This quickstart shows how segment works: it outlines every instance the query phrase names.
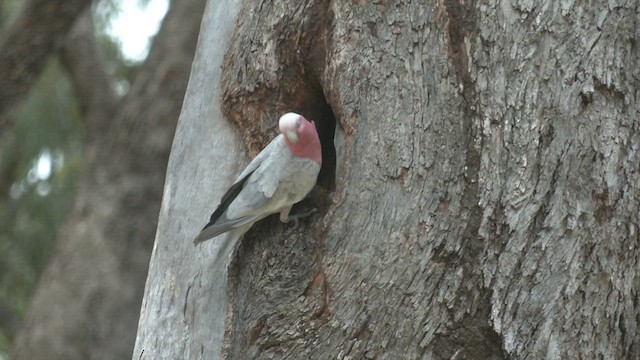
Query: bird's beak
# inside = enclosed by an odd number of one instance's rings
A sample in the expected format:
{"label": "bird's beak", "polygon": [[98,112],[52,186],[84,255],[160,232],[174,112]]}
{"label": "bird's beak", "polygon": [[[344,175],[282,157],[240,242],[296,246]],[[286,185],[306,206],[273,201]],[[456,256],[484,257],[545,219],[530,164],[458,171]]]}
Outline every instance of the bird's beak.
{"label": "bird's beak", "polygon": [[295,144],[298,142],[298,138],[297,134],[295,130],[288,130],[285,135],[289,140],[291,143]]}

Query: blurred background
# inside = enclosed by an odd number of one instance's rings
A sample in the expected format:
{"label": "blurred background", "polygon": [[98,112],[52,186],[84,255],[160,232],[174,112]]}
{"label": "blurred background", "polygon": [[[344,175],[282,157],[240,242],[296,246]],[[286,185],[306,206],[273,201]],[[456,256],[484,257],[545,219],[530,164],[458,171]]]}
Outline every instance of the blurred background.
{"label": "blurred background", "polygon": [[[72,358],[118,358],[132,346],[132,320],[122,332],[114,324],[101,329],[97,315],[90,330],[79,320],[68,319],[70,329],[62,329],[66,343],[57,344],[36,333],[48,333],[54,336],[46,322],[55,321],[42,315],[53,311],[54,307],[34,310],[29,328],[24,324],[31,305],[38,308],[38,301],[32,299],[41,283],[56,284],[55,293],[46,288],[38,291],[45,302],[66,302],[65,298],[78,298],[78,309],[84,309],[82,296],[94,297],[85,314],[108,313],[138,302],[142,292],[161,193],[166,160],[188,76],[204,1],[185,1],[181,9],[171,5],[169,0],[133,0],[68,1],[68,8],[75,6],[79,9],[70,15],[69,26],[45,29],[37,23],[50,21],[45,17],[62,18],[54,13],[57,1],[4,0],[0,6],[0,57],[6,57],[0,68],[0,109],[4,120],[0,120],[0,359],[7,359],[21,331],[27,333],[20,342],[26,347],[40,346],[40,352],[52,354],[48,348],[70,348],[59,353]],[[103,342],[121,332],[127,333],[119,354],[104,350],[101,356],[71,356],[87,350],[73,350],[72,342]],[[116,265],[99,266],[101,259],[110,257],[99,247],[125,238],[126,244],[136,243],[137,236],[139,247],[132,250],[126,245],[114,245],[121,253],[138,251],[137,266],[129,266],[126,258]],[[127,300],[125,304],[115,306],[106,294],[119,290],[103,290],[98,297],[94,279],[106,279],[116,272],[111,282],[122,285],[128,295],[114,294],[114,298]],[[33,48],[33,56],[42,57],[40,66],[28,66],[29,56],[14,62],[6,61],[18,45]],[[169,8],[174,8],[174,26],[167,25],[164,44],[153,41]],[[133,179],[149,186],[114,185],[135,171],[145,172]],[[37,50],[43,40],[15,42],[18,38],[37,39],[59,31],[45,50]],[[94,264],[90,268],[101,268],[102,273],[91,281],[91,271],[82,271],[79,263],[83,258]],[[74,279],[63,268],[73,273],[88,273],[88,279],[65,285],[67,279]],[[130,216],[133,211],[145,217],[132,224],[117,220],[119,216]],[[69,242],[78,237],[95,248],[88,252]],[[24,92],[13,93],[17,83],[26,88]],[[162,128],[160,133],[145,131],[145,127]],[[26,352],[17,352],[14,358],[29,358]],[[39,18],[27,18],[46,7]],[[95,330],[90,341],[81,337]],[[63,318],[66,310],[62,304],[58,311]],[[145,176],[160,178],[153,182],[146,181]],[[81,290],[85,283],[95,290]],[[119,279],[135,278],[131,284]],[[66,295],[59,289],[73,289]],[[145,227],[144,233],[136,233],[140,227]],[[100,255],[93,260],[88,253]],[[39,280],[46,271],[47,280]],[[156,107],[153,99],[162,104]]]}

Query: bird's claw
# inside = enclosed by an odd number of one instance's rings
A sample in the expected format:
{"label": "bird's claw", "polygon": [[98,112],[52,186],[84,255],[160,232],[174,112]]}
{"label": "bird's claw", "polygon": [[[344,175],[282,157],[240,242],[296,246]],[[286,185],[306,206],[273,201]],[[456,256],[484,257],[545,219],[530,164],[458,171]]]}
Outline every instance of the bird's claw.
{"label": "bird's claw", "polygon": [[294,226],[289,230],[293,231],[297,230],[299,228],[300,224],[299,220],[305,218],[314,214],[318,212],[318,208],[312,208],[308,210],[294,215],[289,215],[287,221],[288,222],[294,221]]}

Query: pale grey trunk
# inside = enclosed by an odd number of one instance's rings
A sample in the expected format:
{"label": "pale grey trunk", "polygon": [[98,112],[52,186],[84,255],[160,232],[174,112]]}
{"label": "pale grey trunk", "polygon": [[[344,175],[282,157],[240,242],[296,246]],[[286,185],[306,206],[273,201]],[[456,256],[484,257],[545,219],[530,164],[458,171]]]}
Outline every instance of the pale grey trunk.
{"label": "pale grey trunk", "polygon": [[217,359],[222,350],[227,302],[226,262],[213,262],[221,243],[211,240],[195,246],[192,240],[207,222],[218,201],[243,167],[248,163],[246,153],[232,125],[225,120],[221,112],[220,78],[224,52],[231,37],[239,4],[233,1],[217,2],[208,3],[205,11],[190,80],[169,161],[157,233],[142,305],[133,359]]}
{"label": "pale grey trunk", "polygon": [[[244,2],[225,60],[222,83],[225,115],[239,125],[246,144],[254,151],[263,145],[278,113],[295,110],[318,122],[325,151],[330,151],[334,118],[339,128],[338,164],[326,163],[319,180],[330,192],[321,213],[293,232],[267,218],[246,235],[230,272],[230,300],[225,331],[228,358],[390,359],[565,358],[639,358],[640,290],[638,208],[640,188],[640,116],[637,102],[639,83],[637,4],[604,2],[430,1],[367,2],[289,1]],[[196,296],[219,296],[219,286],[195,296],[192,284],[203,284],[197,269],[206,269],[209,253],[191,250],[189,240],[199,227],[193,217],[207,217],[202,198],[215,202],[222,193],[217,186],[203,190],[207,180],[191,179],[228,163],[211,160],[217,150],[184,150],[202,143],[202,127],[221,122],[219,113],[199,120],[187,106],[172,156],[184,163],[169,170],[174,182],[168,184],[156,247],[170,254],[171,261],[154,255],[150,278],[169,275],[171,281],[147,283],[146,312],[169,321],[161,328],[141,323],[142,335],[156,331],[171,358],[187,353],[171,349],[200,342],[206,344],[222,336],[219,307],[192,306]],[[211,69],[193,70],[193,81],[210,80]],[[208,330],[200,328],[203,317],[217,320]],[[334,168],[340,169],[332,189]],[[201,174],[188,170],[201,165]]]}

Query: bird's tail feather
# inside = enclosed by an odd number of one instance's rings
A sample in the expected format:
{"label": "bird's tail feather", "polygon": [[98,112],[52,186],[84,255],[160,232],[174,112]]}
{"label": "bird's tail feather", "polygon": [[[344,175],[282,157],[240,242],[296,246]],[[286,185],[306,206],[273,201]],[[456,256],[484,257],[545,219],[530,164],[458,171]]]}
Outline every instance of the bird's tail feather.
{"label": "bird's tail feather", "polygon": [[194,238],[193,242],[196,244],[213,238],[226,232],[234,231],[234,229],[240,228],[250,224],[250,225],[266,216],[267,215],[261,215],[259,216],[248,216],[242,217],[238,219],[230,220],[226,219],[226,216],[222,218],[217,222],[213,224],[209,224]]}

